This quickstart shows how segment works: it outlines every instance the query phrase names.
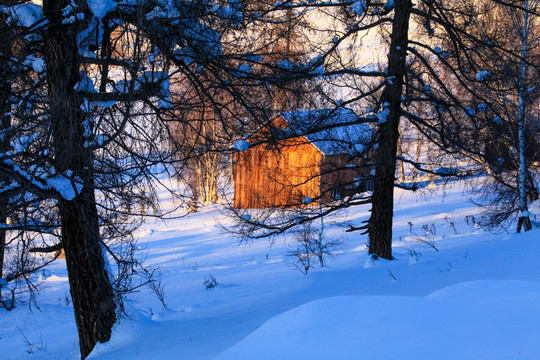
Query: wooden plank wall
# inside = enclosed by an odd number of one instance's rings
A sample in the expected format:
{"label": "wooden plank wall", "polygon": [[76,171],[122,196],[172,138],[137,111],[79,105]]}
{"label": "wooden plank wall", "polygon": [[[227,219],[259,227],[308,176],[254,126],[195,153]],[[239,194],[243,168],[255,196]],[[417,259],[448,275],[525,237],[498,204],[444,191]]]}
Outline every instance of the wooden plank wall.
{"label": "wooden plank wall", "polygon": [[322,161],[321,168],[321,194],[323,203],[328,203],[337,199],[336,194],[340,197],[350,196],[364,191],[365,184],[360,183],[358,179],[366,178],[371,170],[371,167],[362,167],[363,159],[356,157],[352,157],[346,153],[342,155],[326,155]]}
{"label": "wooden plank wall", "polygon": [[257,145],[245,151],[236,154],[234,177],[234,207],[239,208],[263,208],[293,206],[300,206],[305,197],[317,198],[320,194],[320,167],[322,155],[316,147],[304,138],[300,137],[283,141],[277,146],[271,147],[265,144]]}

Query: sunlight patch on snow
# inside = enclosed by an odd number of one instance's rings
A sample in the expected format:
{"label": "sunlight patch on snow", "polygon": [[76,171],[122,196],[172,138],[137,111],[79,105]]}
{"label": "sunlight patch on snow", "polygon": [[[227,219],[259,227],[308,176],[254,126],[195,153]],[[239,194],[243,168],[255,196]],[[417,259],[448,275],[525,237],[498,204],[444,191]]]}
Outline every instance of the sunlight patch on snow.
{"label": "sunlight patch on snow", "polygon": [[363,252],[367,250],[367,246],[365,245],[360,245],[358,246],[357,246],[349,250],[349,251],[354,252]]}

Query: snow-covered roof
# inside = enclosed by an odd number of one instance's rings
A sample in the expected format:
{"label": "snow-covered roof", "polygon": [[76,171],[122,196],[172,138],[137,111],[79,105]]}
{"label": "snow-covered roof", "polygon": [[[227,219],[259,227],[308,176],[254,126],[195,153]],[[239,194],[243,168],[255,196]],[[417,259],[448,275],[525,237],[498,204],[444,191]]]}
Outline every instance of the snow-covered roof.
{"label": "snow-covered roof", "polygon": [[294,135],[303,136],[316,146],[323,154],[328,155],[361,153],[372,139],[374,132],[372,128],[366,123],[354,123],[358,121],[357,115],[352,110],[345,108],[337,109],[321,109],[305,110],[290,112],[284,112],[280,116],[290,124],[285,131],[288,136]]}

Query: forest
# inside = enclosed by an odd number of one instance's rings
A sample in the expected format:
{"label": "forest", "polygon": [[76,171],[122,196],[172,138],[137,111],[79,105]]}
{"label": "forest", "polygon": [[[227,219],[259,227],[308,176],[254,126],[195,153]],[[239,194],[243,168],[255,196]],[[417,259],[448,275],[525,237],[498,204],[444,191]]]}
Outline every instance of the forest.
{"label": "forest", "polygon": [[[204,227],[222,242],[214,244],[216,269],[226,268],[230,253],[254,252],[251,258],[265,255],[267,265],[274,245],[284,239],[287,245],[282,251],[302,276],[319,278],[338,265],[340,254],[349,259],[361,247],[361,266],[378,268],[394,281],[400,278],[394,274],[404,256],[415,262],[451,247],[447,242],[462,235],[466,225],[470,235],[479,228],[491,239],[504,232],[533,248],[539,225],[540,159],[540,17],[539,0],[392,0],[382,1],[127,0],[1,0],[0,107],[0,318],[18,319],[46,307],[56,290],[47,290],[47,280],[63,273],[59,303],[70,309],[77,349],[55,353],[25,336],[24,324],[15,333],[25,341],[28,357],[40,351],[43,358],[99,357],[108,342],[115,350],[115,329],[139,316],[159,319],[153,308],[161,306],[165,318],[180,319],[167,312],[168,277],[176,271],[204,274],[204,290],[218,303],[218,291],[235,291],[194,261],[187,266],[180,239],[184,235],[193,255],[212,250]],[[299,300],[295,295],[249,326],[309,301],[357,293],[327,284],[328,289]],[[448,232],[443,235],[433,219],[421,224],[422,212],[411,203],[424,196],[427,208],[447,214],[438,218]],[[446,209],[434,200],[448,192],[450,199],[465,191],[470,199]],[[526,275],[511,269],[504,279],[540,281],[537,269]],[[422,297],[442,288],[426,275],[426,287],[408,291]],[[160,249],[153,243],[169,228],[177,239]],[[455,259],[441,253],[440,273],[452,273]],[[489,283],[488,289],[512,289],[525,297],[530,288]],[[186,356],[193,359],[212,358],[227,348],[215,344],[211,353]],[[241,349],[222,358],[262,358]],[[0,349],[9,349],[12,330],[0,334]],[[408,295],[400,290],[365,295]],[[185,321],[203,330],[200,317]],[[407,241],[423,247],[403,250]],[[154,251],[171,255],[172,265]],[[181,282],[171,290],[181,298]],[[226,327],[227,317],[219,319],[219,329]],[[242,339],[228,336],[229,346]],[[371,281],[375,289],[380,270]],[[347,351],[335,358],[351,358]],[[238,325],[243,337],[250,333]]]}

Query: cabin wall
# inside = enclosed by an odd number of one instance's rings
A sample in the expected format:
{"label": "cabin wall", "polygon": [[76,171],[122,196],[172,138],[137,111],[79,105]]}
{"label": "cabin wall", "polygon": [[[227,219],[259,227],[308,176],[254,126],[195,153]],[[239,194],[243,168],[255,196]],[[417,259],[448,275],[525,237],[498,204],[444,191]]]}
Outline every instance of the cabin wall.
{"label": "cabin wall", "polygon": [[365,166],[365,161],[357,157],[352,157],[346,153],[341,155],[328,155],[323,158],[321,165],[321,195],[323,203],[328,203],[334,200],[366,191],[367,179],[372,168]]}
{"label": "cabin wall", "polygon": [[254,146],[246,151],[237,153],[235,160],[234,183],[234,208],[263,208],[293,206],[300,206],[305,197],[317,198],[320,194],[320,167],[322,156],[319,150],[304,138],[296,138],[280,142],[278,146],[271,147],[264,144]]}

